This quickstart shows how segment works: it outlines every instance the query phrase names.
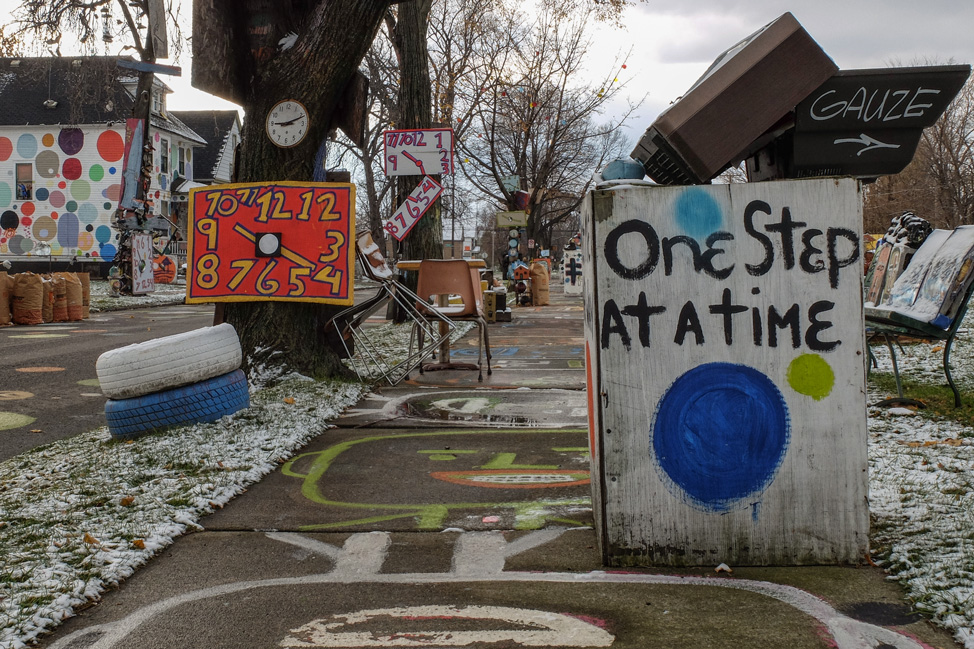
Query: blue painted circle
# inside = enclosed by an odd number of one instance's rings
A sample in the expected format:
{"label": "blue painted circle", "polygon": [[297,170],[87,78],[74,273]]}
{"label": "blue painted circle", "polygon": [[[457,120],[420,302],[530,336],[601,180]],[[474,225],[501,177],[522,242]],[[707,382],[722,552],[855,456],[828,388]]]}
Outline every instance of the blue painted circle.
{"label": "blue painted circle", "polygon": [[[107,226],[103,225],[97,228],[95,232],[95,238],[99,244],[105,244],[111,240],[112,234],[111,228]],[[81,216],[79,213],[79,217]]]}
{"label": "blue painted circle", "polygon": [[35,195],[36,199],[40,201],[45,201],[49,199],[50,193],[48,189],[42,187],[36,189]]}
{"label": "blue painted circle", "polygon": [[37,145],[37,141],[34,135],[26,133],[18,137],[17,146],[17,150],[20,157],[31,159],[36,155],[38,146]]}
{"label": "blue painted circle", "polygon": [[772,481],[783,459],[790,440],[790,419],[784,398],[773,382],[761,372],[747,366],[728,363],[710,363],[698,366],[681,375],[669,388],[658,404],[652,428],[652,448],[658,465],[673,484],[695,507],[713,512],[726,512],[767,488]]}
{"label": "blue painted circle", "polygon": [[708,192],[700,188],[688,188],[676,199],[674,207],[675,211],[674,215],[678,226],[684,233],[700,241],[704,241],[709,235],[721,229],[723,222],[723,215],[719,204]]}

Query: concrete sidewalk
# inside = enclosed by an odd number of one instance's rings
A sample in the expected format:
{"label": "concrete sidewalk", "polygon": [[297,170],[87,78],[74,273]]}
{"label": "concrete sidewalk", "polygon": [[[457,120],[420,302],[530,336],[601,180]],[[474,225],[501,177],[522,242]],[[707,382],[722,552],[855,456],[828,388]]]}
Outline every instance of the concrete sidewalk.
{"label": "concrete sidewalk", "polygon": [[[738,568],[730,574],[707,569],[606,571],[597,550],[589,495],[582,301],[564,296],[555,288],[551,307],[518,307],[511,322],[490,325],[495,372],[481,384],[470,370],[416,373],[397,387],[377,390],[278,470],[202,523],[205,529],[180,539],[97,605],[68,620],[43,645],[62,648],[247,647],[644,647],[680,649],[705,647],[882,648],[956,647],[948,634],[929,625],[904,604],[902,592],[875,567]],[[456,358],[476,357],[475,329],[454,350]]]}

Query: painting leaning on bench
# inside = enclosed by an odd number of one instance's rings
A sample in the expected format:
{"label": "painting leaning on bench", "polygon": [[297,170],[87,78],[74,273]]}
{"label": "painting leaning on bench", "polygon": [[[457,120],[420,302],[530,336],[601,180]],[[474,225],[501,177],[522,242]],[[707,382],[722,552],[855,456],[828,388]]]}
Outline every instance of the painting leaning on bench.
{"label": "painting leaning on bench", "polygon": [[[914,254],[900,274],[896,276],[889,269],[878,266],[867,291],[865,304],[867,319],[887,319],[899,322],[904,318],[931,325],[943,330],[949,329],[960,311],[974,275],[974,226],[960,226],[954,230],[933,230]],[[886,243],[876,256],[877,261],[893,257],[898,246]],[[896,280],[890,285],[892,276]]]}

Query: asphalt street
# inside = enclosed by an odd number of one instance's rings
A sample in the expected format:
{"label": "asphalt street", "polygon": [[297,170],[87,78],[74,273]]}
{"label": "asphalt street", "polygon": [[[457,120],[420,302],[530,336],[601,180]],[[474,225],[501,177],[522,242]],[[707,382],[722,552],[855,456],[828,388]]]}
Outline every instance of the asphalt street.
{"label": "asphalt street", "polygon": [[[479,384],[476,372],[457,370],[418,372],[396,387],[377,388],[273,473],[200,523],[202,529],[178,539],[122,584],[39,643],[52,649],[303,647],[603,647],[644,649],[753,648],[827,649],[921,649],[957,647],[946,632],[932,627],[905,602],[901,589],[872,566],[733,567],[733,572],[715,572],[715,566],[608,568],[599,553],[589,487],[582,300],[553,292],[551,306],[516,308],[511,322],[490,324],[495,370]],[[477,355],[473,331],[452,348],[458,360]]]}
{"label": "asphalt street", "polygon": [[11,326],[0,328],[0,460],[17,455],[31,448],[105,425],[104,406],[106,399],[99,389],[95,368],[97,357],[110,349],[211,325],[213,320],[213,305],[176,305],[97,313],[82,322],[51,323],[34,326]]}

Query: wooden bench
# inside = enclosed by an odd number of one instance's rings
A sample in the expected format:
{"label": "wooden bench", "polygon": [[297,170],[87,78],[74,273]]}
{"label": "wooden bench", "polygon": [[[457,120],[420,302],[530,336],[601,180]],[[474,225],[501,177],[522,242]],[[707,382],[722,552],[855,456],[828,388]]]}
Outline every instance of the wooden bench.
{"label": "wooden bench", "polygon": [[[904,398],[894,342],[899,345],[902,339],[934,340],[943,342],[942,366],[947,382],[953,393],[955,407],[961,406],[961,397],[950,371],[950,353],[952,345],[966,313],[969,301],[974,290],[974,226],[962,226],[954,231],[934,231],[915,254],[907,267],[896,280],[887,300],[878,306],[865,306],[865,318],[867,343],[881,337],[889,349],[897,390],[897,397],[883,400],[873,405],[891,405],[895,403],[922,405],[918,401]],[[871,348],[867,345],[871,367],[877,364]]]}

